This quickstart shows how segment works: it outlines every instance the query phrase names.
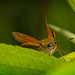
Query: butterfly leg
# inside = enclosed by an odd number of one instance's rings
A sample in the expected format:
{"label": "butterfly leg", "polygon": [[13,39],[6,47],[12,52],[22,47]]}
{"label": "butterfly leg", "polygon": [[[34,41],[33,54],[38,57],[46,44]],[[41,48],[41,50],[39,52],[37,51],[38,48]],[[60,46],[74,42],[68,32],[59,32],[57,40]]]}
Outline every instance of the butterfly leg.
{"label": "butterfly leg", "polygon": [[49,54],[48,52],[49,56],[51,55]]}
{"label": "butterfly leg", "polygon": [[60,52],[59,53],[63,59],[65,62],[65,60],[60,50],[61,49],[57,49],[55,50]]}
{"label": "butterfly leg", "polygon": [[42,51],[48,54],[49,54],[50,57],[50,51],[48,50],[44,50]]}
{"label": "butterfly leg", "polygon": [[57,45],[63,53],[68,53],[63,50],[62,49],[58,43]]}
{"label": "butterfly leg", "polygon": [[50,57],[50,51],[48,49],[47,52],[49,55]]}

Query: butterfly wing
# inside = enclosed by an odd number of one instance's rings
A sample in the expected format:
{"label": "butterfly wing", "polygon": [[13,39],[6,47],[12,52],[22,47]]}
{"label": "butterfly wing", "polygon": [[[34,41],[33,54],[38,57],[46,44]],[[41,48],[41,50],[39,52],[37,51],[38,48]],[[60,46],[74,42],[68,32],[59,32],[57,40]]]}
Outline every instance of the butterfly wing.
{"label": "butterfly wing", "polygon": [[45,18],[45,24],[47,36],[49,38],[53,38],[54,41],[55,39],[55,32],[53,30],[52,33],[48,27],[46,17]]}
{"label": "butterfly wing", "polygon": [[12,33],[14,37],[17,41],[18,41],[22,43],[20,46],[23,47],[29,48],[37,50],[41,51],[39,50],[41,50],[41,46],[38,44],[41,42],[36,39],[25,34],[23,34],[18,32],[14,32]]}
{"label": "butterfly wing", "polygon": [[24,47],[34,49],[40,51],[41,51],[42,47],[37,43],[24,43],[19,46]]}
{"label": "butterfly wing", "polygon": [[16,40],[22,43],[38,43],[41,42],[36,39],[25,34],[24,34],[17,32],[12,32],[12,34]]}

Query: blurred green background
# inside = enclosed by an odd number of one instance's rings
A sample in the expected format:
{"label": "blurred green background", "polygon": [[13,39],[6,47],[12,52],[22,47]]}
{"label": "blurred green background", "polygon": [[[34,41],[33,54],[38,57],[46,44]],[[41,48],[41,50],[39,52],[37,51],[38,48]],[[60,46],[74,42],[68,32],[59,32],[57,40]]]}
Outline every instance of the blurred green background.
{"label": "blurred green background", "polygon": [[[35,1],[31,0],[25,1],[27,0],[20,0],[22,1],[18,0],[19,1],[15,0],[10,0],[12,1],[0,1],[0,43],[3,43],[16,45],[20,45],[20,43],[15,40],[12,35],[13,30],[14,31],[24,33],[28,35],[32,36],[39,40],[46,38],[46,32],[44,24],[44,16],[46,16],[48,24],[52,24],[67,30],[73,33],[75,33],[75,13],[69,5],[66,0],[37,0]],[[72,42],[68,41],[64,42],[61,42],[59,43],[63,50],[67,52],[71,52],[75,50],[75,46]],[[61,34],[56,32],[56,40],[59,40],[67,38]],[[55,55],[60,56],[58,52],[56,52]]]}

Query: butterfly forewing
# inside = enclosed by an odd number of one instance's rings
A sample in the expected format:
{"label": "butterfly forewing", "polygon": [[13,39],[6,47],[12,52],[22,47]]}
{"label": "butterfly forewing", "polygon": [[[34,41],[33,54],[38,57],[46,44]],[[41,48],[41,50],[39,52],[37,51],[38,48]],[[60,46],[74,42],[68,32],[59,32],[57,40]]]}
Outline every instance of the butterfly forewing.
{"label": "butterfly forewing", "polygon": [[55,32],[53,30],[53,34],[48,27],[46,18],[45,16],[45,21],[46,33],[48,38],[53,38],[51,39],[55,40],[54,35],[55,37]]}
{"label": "butterfly forewing", "polygon": [[38,43],[41,42],[36,39],[25,34],[23,34],[18,32],[14,32],[12,33],[14,37],[17,41],[18,41],[22,43]]}

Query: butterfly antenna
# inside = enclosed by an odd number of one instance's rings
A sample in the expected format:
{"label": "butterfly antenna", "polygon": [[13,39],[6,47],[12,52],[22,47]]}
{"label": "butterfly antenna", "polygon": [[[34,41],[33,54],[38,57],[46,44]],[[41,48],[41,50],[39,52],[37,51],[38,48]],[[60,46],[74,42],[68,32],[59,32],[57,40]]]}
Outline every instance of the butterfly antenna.
{"label": "butterfly antenna", "polygon": [[69,40],[73,40],[75,38],[69,38],[67,39],[55,41],[56,42],[66,41]]}

